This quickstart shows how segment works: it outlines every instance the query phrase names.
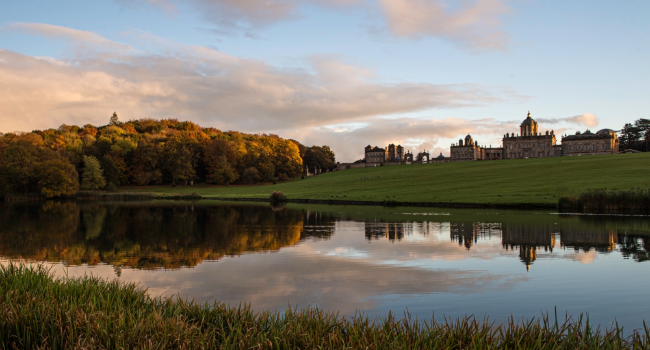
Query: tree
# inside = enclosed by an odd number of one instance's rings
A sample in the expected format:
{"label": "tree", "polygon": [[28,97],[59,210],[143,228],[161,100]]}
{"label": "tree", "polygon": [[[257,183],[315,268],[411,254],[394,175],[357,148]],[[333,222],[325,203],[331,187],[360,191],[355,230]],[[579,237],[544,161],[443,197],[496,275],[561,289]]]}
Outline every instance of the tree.
{"label": "tree", "polygon": [[194,168],[192,153],[187,145],[178,139],[171,139],[165,146],[166,148],[165,153],[167,164],[167,168],[172,179],[172,184],[175,185],[177,181],[190,181],[194,179],[196,175]]}
{"label": "tree", "polygon": [[334,154],[328,146],[312,146],[306,150],[305,154],[303,158],[303,164],[307,165],[312,169],[316,167],[320,167],[322,169],[332,169],[335,165],[335,161]]}
{"label": "tree", "polygon": [[650,150],[650,119],[646,119],[642,118],[635,121],[635,126],[638,130],[640,135],[642,135],[644,143],[643,147],[643,151],[647,151]]}
{"label": "tree", "polygon": [[255,167],[258,170],[261,181],[272,181],[275,173],[275,167],[267,155],[263,153],[258,158],[257,163]]}
{"label": "tree", "polygon": [[163,168],[164,162],[160,160],[163,159],[163,150],[155,143],[149,140],[145,139],[139,142],[137,147],[134,151],[133,157],[131,163],[131,169],[130,174],[133,178],[133,182],[139,186],[144,186],[151,183],[160,184],[163,182],[163,177],[161,168]]}
{"label": "tree", "polygon": [[99,162],[96,157],[90,156],[84,156],[83,160],[84,162],[84,167],[82,179],[81,188],[85,190],[95,190],[103,188],[107,185]]}
{"label": "tree", "polygon": [[120,122],[117,120],[119,120],[118,116],[116,112],[114,112],[112,116],[110,118],[110,125],[116,125]]}
{"label": "tree", "polygon": [[216,163],[211,166],[210,172],[206,177],[206,182],[221,185],[228,185],[233,182],[237,180],[238,174],[234,170],[231,165],[227,162],[225,156],[220,156]]}
{"label": "tree", "polygon": [[251,185],[255,183],[260,180],[260,175],[258,171],[255,167],[250,167],[244,171],[242,178],[244,182],[250,183]]}
{"label": "tree", "polygon": [[205,168],[205,174],[206,182],[221,185],[227,185],[237,180],[238,176],[232,165],[236,157],[235,151],[227,140],[223,139],[213,139],[203,146],[203,160]]}
{"label": "tree", "polygon": [[633,149],[641,136],[641,130],[637,127],[630,123],[627,123],[621,131],[621,135],[619,139],[620,144],[620,148],[623,150],[629,149]]}
{"label": "tree", "polygon": [[47,198],[66,196],[72,195],[77,191],[79,186],[78,179],[78,174],[74,168],[66,159],[61,157],[61,158],[49,160],[39,165],[38,178],[38,188],[40,193]]}

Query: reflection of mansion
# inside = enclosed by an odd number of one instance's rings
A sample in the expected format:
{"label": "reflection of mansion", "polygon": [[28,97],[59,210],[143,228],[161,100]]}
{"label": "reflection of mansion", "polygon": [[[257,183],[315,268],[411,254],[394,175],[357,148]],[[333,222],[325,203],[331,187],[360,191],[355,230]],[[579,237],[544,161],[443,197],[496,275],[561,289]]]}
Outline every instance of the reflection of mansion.
{"label": "reflection of mansion", "polygon": [[520,124],[520,134],[508,133],[504,135],[502,147],[493,148],[479,146],[478,141],[474,141],[470,134],[465,139],[451,145],[451,162],[482,160],[491,160],[525,158],[534,158],[589,155],[619,153],[619,140],[616,133],[610,129],[603,129],[594,134],[588,130],[583,133],[578,132],[574,135],[562,137],[561,145],[556,144],[556,137],[553,131],[547,131],[543,134],[538,131],[538,125],[528,112],[527,118]]}

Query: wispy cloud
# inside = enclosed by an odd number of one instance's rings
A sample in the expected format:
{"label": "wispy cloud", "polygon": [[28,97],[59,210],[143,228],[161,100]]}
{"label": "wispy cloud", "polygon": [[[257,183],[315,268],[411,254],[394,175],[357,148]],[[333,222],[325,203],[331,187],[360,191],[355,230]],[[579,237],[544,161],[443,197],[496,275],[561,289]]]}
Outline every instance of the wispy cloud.
{"label": "wispy cloud", "polygon": [[594,127],[598,125],[600,121],[595,115],[588,113],[583,114],[570,117],[560,118],[538,118],[537,121],[543,123],[550,124],[554,124],[567,123],[584,126],[590,127]]}
{"label": "wispy cloud", "polygon": [[1,31],[10,31],[19,32],[46,37],[48,38],[65,40],[69,43],[77,47],[91,45],[96,50],[127,51],[133,51],[133,48],[129,45],[109,40],[93,32],[79,30],[66,27],[41,23],[30,23],[16,22],[0,27]]}
{"label": "wispy cloud", "polygon": [[[231,34],[235,30],[250,35],[261,28],[279,22],[303,17],[301,10],[305,5],[315,5],[345,11],[352,9],[363,9],[373,17],[377,12],[382,14],[383,24],[389,34],[395,37],[404,38],[441,37],[471,51],[504,50],[508,43],[508,36],[502,29],[502,17],[512,11],[505,0],[470,0],[455,2],[443,0],[270,0],[190,0],[186,2],[200,11],[205,20],[218,27],[218,32]],[[121,4],[146,2],[159,7],[177,9],[169,0],[114,0]]]}

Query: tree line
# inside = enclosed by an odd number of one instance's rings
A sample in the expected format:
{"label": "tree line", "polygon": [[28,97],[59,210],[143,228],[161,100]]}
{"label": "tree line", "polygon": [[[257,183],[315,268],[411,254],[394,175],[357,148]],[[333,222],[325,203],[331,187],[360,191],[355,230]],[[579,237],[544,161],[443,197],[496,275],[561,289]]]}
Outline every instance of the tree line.
{"label": "tree line", "polygon": [[190,121],[143,119],[120,122],[115,112],[108,125],[100,126],[88,124],[82,126],[62,124],[58,129],[38,130],[27,133],[14,133],[0,134],[0,195],[15,194],[33,194],[49,198],[72,195],[79,190],[115,190],[117,186],[132,185],[185,185],[200,182],[217,185],[240,183],[250,184],[273,181],[284,181],[301,176],[305,165],[311,168],[331,169],[335,167],[335,155],[328,146],[305,146],[294,140],[285,139],[273,134],[248,134],[235,131],[223,131],[210,127],[202,127]]}
{"label": "tree line", "polygon": [[619,133],[620,150],[623,151],[629,149],[645,152],[650,150],[650,119],[645,119],[641,118],[632,123],[626,123]]}

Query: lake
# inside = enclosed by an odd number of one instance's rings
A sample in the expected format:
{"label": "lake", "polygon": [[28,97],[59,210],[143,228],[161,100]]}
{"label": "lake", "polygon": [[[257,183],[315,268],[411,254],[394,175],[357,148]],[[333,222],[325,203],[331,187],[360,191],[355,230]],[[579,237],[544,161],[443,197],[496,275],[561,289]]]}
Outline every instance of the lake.
{"label": "lake", "polygon": [[45,262],[57,276],[77,276],[88,274],[138,283],[154,296],[180,296],[202,302],[250,303],[256,309],[284,309],[288,306],[313,306],[347,315],[360,311],[371,316],[384,316],[391,310],[400,317],[406,311],[422,320],[472,315],[502,322],[510,316],[530,318],[557,311],[562,321],[565,314],[589,313],[590,320],[608,327],[615,320],[629,329],[641,327],[644,318],[650,322],[650,305],[647,301],[650,288],[650,221],[647,217],[627,216],[562,215],[548,211],[534,211],[309,205],[290,205],[274,209],[269,204],[201,200],[193,202],[167,201],[135,202],[72,202],[0,203],[0,263],[6,264],[10,261]]}

